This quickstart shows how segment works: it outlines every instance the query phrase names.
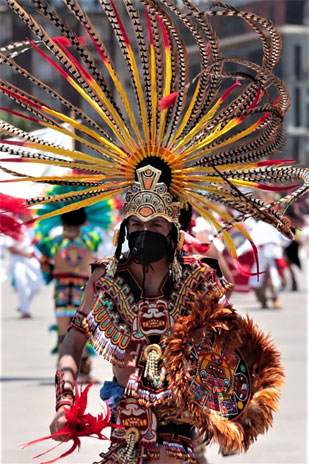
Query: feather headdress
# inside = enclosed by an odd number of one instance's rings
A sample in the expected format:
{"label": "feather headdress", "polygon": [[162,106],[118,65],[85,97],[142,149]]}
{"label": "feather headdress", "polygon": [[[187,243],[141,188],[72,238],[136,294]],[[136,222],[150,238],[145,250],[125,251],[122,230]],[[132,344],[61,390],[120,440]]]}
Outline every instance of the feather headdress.
{"label": "feather headdress", "polygon": [[[122,203],[117,198],[98,202],[85,208],[87,224],[90,228],[98,227],[104,230],[111,228],[117,217],[117,211],[122,208]],[[56,227],[61,225],[62,223],[59,215],[48,218],[44,220],[39,220],[38,224],[36,224],[36,232],[37,236],[43,236],[48,235],[51,230]],[[50,187],[43,193],[46,198],[71,192],[72,191],[79,191],[83,190],[83,186],[58,185]],[[63,202],[62,204],[51,202],[52,203],[47,203],[37,206],[36,215],[42,216],[59,209],[60,206],[65,206],[67,202]]]}
{"label": "feather headdress", "polygon": [[[289,97],[284,85],[272,72],[282,53],[280,36],[271,21],[218,2],[202,13],[189,1],[176,2],[172,0],[98,0],[117,42],[118,50],[125,64],[116,67],[102,38],[77,0],[64,0],[64,4],[77,19],[86,37],[81,40],[48,4],[40,0],[30,0],[22,5],[16,0],[7,0],[8,4],[35,35],[35,40],[27,40],[1,49],[0,62],[7,65],[40,89],[40,93],[62,104],[63,112],[26,91],[26,85],[19,87],[2,80],[0,84],[1,92],[23,108],[23,113],[14,110],[14,115],[71,137],[82,144],[83,150],[69,149],[35,138],[7,122],[1,121],[1,129],[4,135],[18,137],[19,141],[2,140],[1,150],[10,157],[0,160],[49,164],[83,170],[81,175],[37,177],[22,176],[16,172],[14,182],[28,181],[81,186],[79,190],[61,194],[52,198],[33,198],[26,201],[28,206],[65,201],[70,203],[44,216],[50,217],[120,195],[133,184],[138,167],[149,164],[148,159],[159,159],[169,173],[169,191],[179,199],[181,205],[190,204],[221,233],[232,256],[236,256],[235,247],[227,231],[234,225],[247,234],[240,222],[251,216],[274,225],[286,236],[291,237],[292,233],[284,212],[288,205],[309,188],[309,170],[288,165],[281,160],[267,159],[284,144],[283,120],[289,105]],[[241,18],[260,37],[263,56],[261,64],[223,56],[211,20],[213,16],[225,16],[228,22],[233,17]],[[84,99],[90,111],[82,109],[44,83],[15,61],[19,53],[29,53],[30,48],[35,55],[45,58],[56,78],[63,80]],[[292,193],[270,204],[264,201],[258,193],[264,190],[286,190],[295,189]],[[53,38],[32,14],[34,8],[58,30]],[[199,69],[195,76],[190,76],[188,44],[193,44]],[[225,206],[239,212],[236,218],[226,211]],[[74,129],[74,134],[61,125],[68,122]]]}

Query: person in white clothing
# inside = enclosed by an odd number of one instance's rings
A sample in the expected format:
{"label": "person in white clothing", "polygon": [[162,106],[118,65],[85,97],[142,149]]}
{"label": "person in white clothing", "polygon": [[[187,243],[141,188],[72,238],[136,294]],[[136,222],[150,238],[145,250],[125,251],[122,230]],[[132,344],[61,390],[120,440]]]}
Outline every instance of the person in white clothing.
{"label": "person in white clothing", "polygon": [[[289,241],[279,231],[263,221],[256,221],[251,218],[244,222],[250,233],[252,239],[258,249],[259,269],[261,273],[259,276],[254,275],[250,277],[249,283],[257,298],[260,303],[262,308],[268,308],[268,299],[270,299],[274,308],[281,308],[281,303],[278,296],[279,290],[281,286],[281,278],[278,270],[277,261],[283,258],[283,250]],[[240,256],[247,251],[251,245],[246,240],[237,250],[238,256]],[[257,272],[256,262],[251,270],[252,273]]]}
{"label": "person in white clothing", "polygon": [[5,245],[10,255],[9,266],[9,273],[12,277],[13,284],[16,290],[18,298],[18,305],[17,309],[21,312],[21,318],[26,319],[31,317],[31,302],[33,298],[38,292],[43,284],[43,280],[40,268],[39,257],[35,254],[35,250],[32,244],[31,233],[31,229],[24,228],[24,233],[21,239],[17,240],[7,236],[5,240]]}

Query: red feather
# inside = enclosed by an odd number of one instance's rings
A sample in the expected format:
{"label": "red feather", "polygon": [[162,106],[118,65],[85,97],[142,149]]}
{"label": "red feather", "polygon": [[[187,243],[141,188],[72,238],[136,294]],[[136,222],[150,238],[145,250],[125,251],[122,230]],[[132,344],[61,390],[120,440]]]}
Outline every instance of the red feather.
{"label": "red feather", "polygon": [[12,197],[12,196],[1,193],[0,194],[0,211],[10,212],[11,213],[22,214],[27,213],[28,208],[25,199],[16,197]]}
{"label": "red feather", "polygon": [[258,276],[265,273],[267,271],[259,271],[258,268],[258,261],[256,255],[255,257],[257,264],[257,272],[249,272],[244,269],[238,260],[239,259],[233,259],[233,263],[235,267],[239,273],[240,274],[246,277],[257,276]]}
{"label": "red feather", "polygon": [[160,99],[158,105],[160,110],[163,111],[163,110],[168,108],[173,105],[179,93],[180,92],[174,92]]}
{"label": "red feather", "polygon": [[71,47],[72,45],[71,41],[67,38],[62,36],[56,36],[58,37],[53,37],[52,40],[59,45],[65,47]]}
{"label": "red feather", "polygon": [[270,191],[274,191],[274,192],[278,191],[278,192],[292,189],[299,186],[298,185],[298,184],[289,185],[285,186],[272,186],[264,184],[259,183],[258,186],[259,189]]}
{"label": "red feather", "polygon": [[[61,36],[57,36],[52,38],[52,40],[60,46],[63,47],[72,47],[72,43],[71,42],[68,38]],[[86,37],[82,36],[78,37],[76,38],[81,46],[86,46]]]}
{"label": "red feather", "polygon": [[[28,160],[27,158],[23,159],[24,158],[9,158],[5,159],[0,159],[0,162],[27,162]],[[30,162],[32,161],[30,158]],[[5,181],[0,181],[3,182]]]}
{"label": "red feather", "polygon": [[73,443],[70,449],[58,457],[39,464],[50,464],[74,452],[76,448],[80,448],[81,444],[80,437],[84,436],[93,437],[100,439],[108,439],[102,433],[103,428],[115,426],[109,422],[111,414],[110,410],[107,404],[105,403],[106,410],[105,414],[101,413],[96,417],[90,414],[85,412],[87,405],[87,398],[88,392],[92,384],[89,384],[82,392],[82,386],[79,393],[77,385],[75,385],[75,403],[68,408],[65,408],[65,416],[67,421],[64,427],[55,433],[29,442],[21,446],[24,448],[42,441],[57,437],[66,437],[62,442],[48,450],[34,457],[37,458],[51,451],[61,444],[73,439]]}
{"label": "red feather", "polygon": [[278,160],[278,159],[276,160],[269,160],[261,161],[257,162],[257,166],[260,167],[262,167],[277,164],[295,163],[295,160],[291,159],[284,159]]}
{"label": "red feather", "polygon": [[241,86],[241,82],[240,81],[236,81],[236,82],[232,84],[222,96],[221,98],[220,96],[220,100],[223,102],[229,95],[236,86]]}
{"label": "red feather", "polygon": [[80,36],[78,37],[77,38],[77,39],[80,45],[82,46],[86,46],[87,42],[87,38],[84,36]]}
{"label": "red feather", "polygon": [[207,243],[203,243],[198,240],[194,237],[187,233],[185,233],[185,239],[184,244],[182,248],[185,251],[192,254],[197,254],[204,255],[208,250],[211,244]]}
{"label": "red feather", "polygon": [[0,212],[0,234],[1,234],[12,237],[13,239],[18,240],[22,238],[23,234],[23,229],[22,231],[23,223],[18,220],[11,215]]}

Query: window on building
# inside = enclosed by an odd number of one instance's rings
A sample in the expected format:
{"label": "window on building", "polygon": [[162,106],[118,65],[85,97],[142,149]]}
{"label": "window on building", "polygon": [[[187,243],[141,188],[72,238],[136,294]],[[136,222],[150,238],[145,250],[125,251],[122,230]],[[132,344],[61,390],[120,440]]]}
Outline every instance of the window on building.
{"label": "window on building", "polygon": [[301,125],[301,121],[300,110],[301,109],[300,104],[300,89],[299,87],[295,87],[294,100],[295,122],[295,126],[298,127]]}
{"label": "window on building", "polygon": [[305,2],[307,0],[287,0],[286,5],[286,23],[289,24],[303,24],[303,13]]}
{"label": "window on building", "polygon": [[295,75],[297,80],[301,80],[301,46],[297,44],[294,48],[294,69]]}
{"label": "window on building", "polygon": [[300,142],[298,137],[295,137],[293,141],[293,159],[295,159],[297,163],[299,161],[299,157],[300,153],[299,154],[300,146]]}
{"label": "window on building", "polygon": [[274,22],[275,16],[275,7],[273,3],[272,2],[269,6],[268,19],[273,20]]}

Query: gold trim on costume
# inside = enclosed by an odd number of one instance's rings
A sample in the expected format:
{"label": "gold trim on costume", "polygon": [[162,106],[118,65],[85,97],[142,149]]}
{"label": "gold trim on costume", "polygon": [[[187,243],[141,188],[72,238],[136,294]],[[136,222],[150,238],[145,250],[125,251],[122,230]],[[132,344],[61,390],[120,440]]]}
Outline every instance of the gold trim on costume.
{"label": "gold trim on costume", "polygon": [[137,173],[138,181],[133,183],[125,198],[126,202],[124,208],[124,217],[125,219],[133,215],[137,216],[141,221],[145,222],[157,217],[161,217],[172,223],[178,223],[180,211],[180,203],[169,193],[166,185],[162,182],[158,182],[161,174],[161,171],[149,165],[137,169]]}

